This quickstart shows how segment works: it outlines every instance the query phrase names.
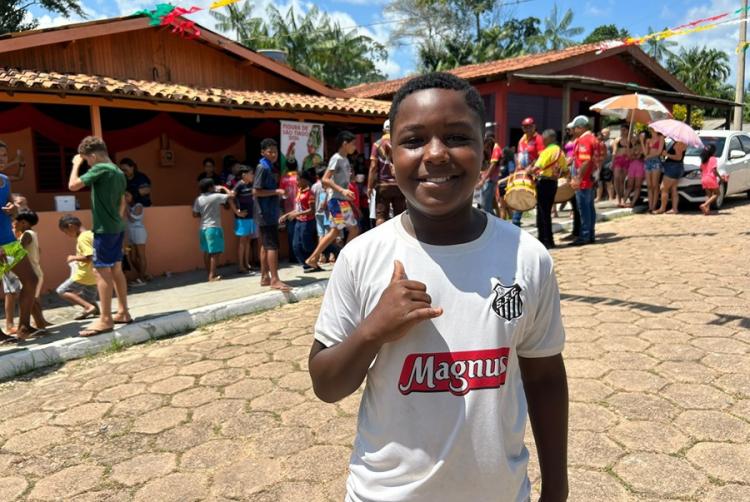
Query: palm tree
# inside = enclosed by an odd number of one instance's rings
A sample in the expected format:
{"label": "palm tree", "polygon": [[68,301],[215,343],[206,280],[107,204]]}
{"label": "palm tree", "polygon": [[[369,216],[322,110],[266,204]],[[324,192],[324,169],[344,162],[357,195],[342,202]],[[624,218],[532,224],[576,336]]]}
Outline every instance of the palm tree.
{"label": "palm tree", "polygon": [[721,50],[704,47],[694,47],[687,49],[681,48],[679,54],[673,54],[667,61],[667,70],[683,82],[696,94],[712,96],[723,96],[725,92],[725,83],[730,74],[729,56]]}
{"label": "palm tree", "polygon": [[[671,48],[676,46],[679,44],[674,41],[665,39],[649,38],[646,42],[646,52],[657,61],[662,62],[675,55]],[[648,28],[648,35],[652,35],[655,32],[650,25]]]}
{"label": "palm tree", "polygon": [[581,35],[585,30],[581,27],[571,27],[573,20],[573,13],[571,9],[567,10],[561,19],[558,19],[558,9],[555,3],[549,17],[544,20],[544,27],[539,43],[544,49],[551,50],[558,50],[578,44],[573,38]]}
{"label": "palm tree", "polygon": [[241,4],[232,4],[228,5],[226,14],[220,10],[210,10],[209,13],[216,21],[215,28],[223,32],[228,32],[235,31],[238,42],[253,49],[270,48],[275,48],[262,19],[251,15],[254,7],[252,3],[246,1]]}

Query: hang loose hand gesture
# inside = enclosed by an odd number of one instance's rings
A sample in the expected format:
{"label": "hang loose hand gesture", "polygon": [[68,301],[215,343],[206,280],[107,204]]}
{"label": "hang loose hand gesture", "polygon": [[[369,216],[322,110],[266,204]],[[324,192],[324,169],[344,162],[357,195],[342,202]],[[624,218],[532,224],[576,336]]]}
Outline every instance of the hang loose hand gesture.
{"label": "hang loose hand gesture", "polygon": [[367,325],[366,331],[369,335],[368,338],[381,344],[395,341],[403,337],[415,326],[421,322],[441,316],[443,312],[442,308],[432,308],[432,300],[424,283],[407,279],[403,264],[396,259],[390,283],[383,293],[377,305],[363,323]]}

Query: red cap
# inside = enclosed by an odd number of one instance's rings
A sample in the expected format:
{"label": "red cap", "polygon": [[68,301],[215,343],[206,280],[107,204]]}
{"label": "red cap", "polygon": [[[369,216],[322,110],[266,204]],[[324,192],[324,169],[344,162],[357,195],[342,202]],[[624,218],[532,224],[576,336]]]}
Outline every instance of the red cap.
{"label": "red cap", "polygon": [[532,117],[528,117],[524,119],[521,124],[523,126],[527,126],[534,125],[535,123],[533,118]]}

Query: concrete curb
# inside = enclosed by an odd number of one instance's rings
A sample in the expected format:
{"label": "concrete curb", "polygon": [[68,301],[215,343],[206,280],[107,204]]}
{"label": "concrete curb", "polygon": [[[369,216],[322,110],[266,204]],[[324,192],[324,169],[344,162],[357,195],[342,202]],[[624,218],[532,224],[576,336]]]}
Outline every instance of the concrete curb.
{"label": "concrete curb", "polygon": [[[603,211],[597,211],[596,216],[597,222],[610,221],[619,218],[635,214],[632,208],[616,208]],[[561,233],[566,231],[568,232],[572,231],[573,221],[572,219],[563,223],[553,223],[553,233]],[[537,228],[529,229],[530,234],[537,237]]]}
{"label": "concrete curb", "polygon": [[60,340],[44,346],[23,350],[0,356],[0,381],[34,370],[102,352],[115,346],[127,346],[188,332],[203,326],[239,316],[272,309],[285,304],[294,303],[310,298],[323,296],[328,280],[323,280],[295,289],[286,294],[279,291],[270,292],[175,313],[120,327],[113,332],[89,338],[74,337]]}

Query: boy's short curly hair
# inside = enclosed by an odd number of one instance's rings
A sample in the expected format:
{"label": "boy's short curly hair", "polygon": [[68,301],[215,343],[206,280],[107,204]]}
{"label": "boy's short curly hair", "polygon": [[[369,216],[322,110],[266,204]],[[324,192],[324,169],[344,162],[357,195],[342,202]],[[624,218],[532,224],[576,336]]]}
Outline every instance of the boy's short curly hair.
{"label": "boy's short curly hair", "polygon": [[38,215],[33,211],[29,209],[22,209],[16,214],[15,219],[17,221],[25,221],[32,227],[38,224],[39,220]]}
{"label": "boy's short curly hair", "polygon": [[81,142],[78,147],[78,153],[81,155],[91,155],[99,153],[107,154],[108,150],[106,145],[102,138],[95,136],[86,136]]}
{"label": "boy's short curly hair", "polygon": [[465,80],[458,77],[452,74],[443,72],[434,72],[413,78],[406,83],[398,90],[393,99],[390,109],[389,116],[391,131],[393,131],[399,107],[404,99],[415,92],[431,89],[442,89],[459,91],[463,93],[466,103],[476,114],[482,130],[482,134],[484,134],[484,122],[485,110],[482,98],[476,89]]}

